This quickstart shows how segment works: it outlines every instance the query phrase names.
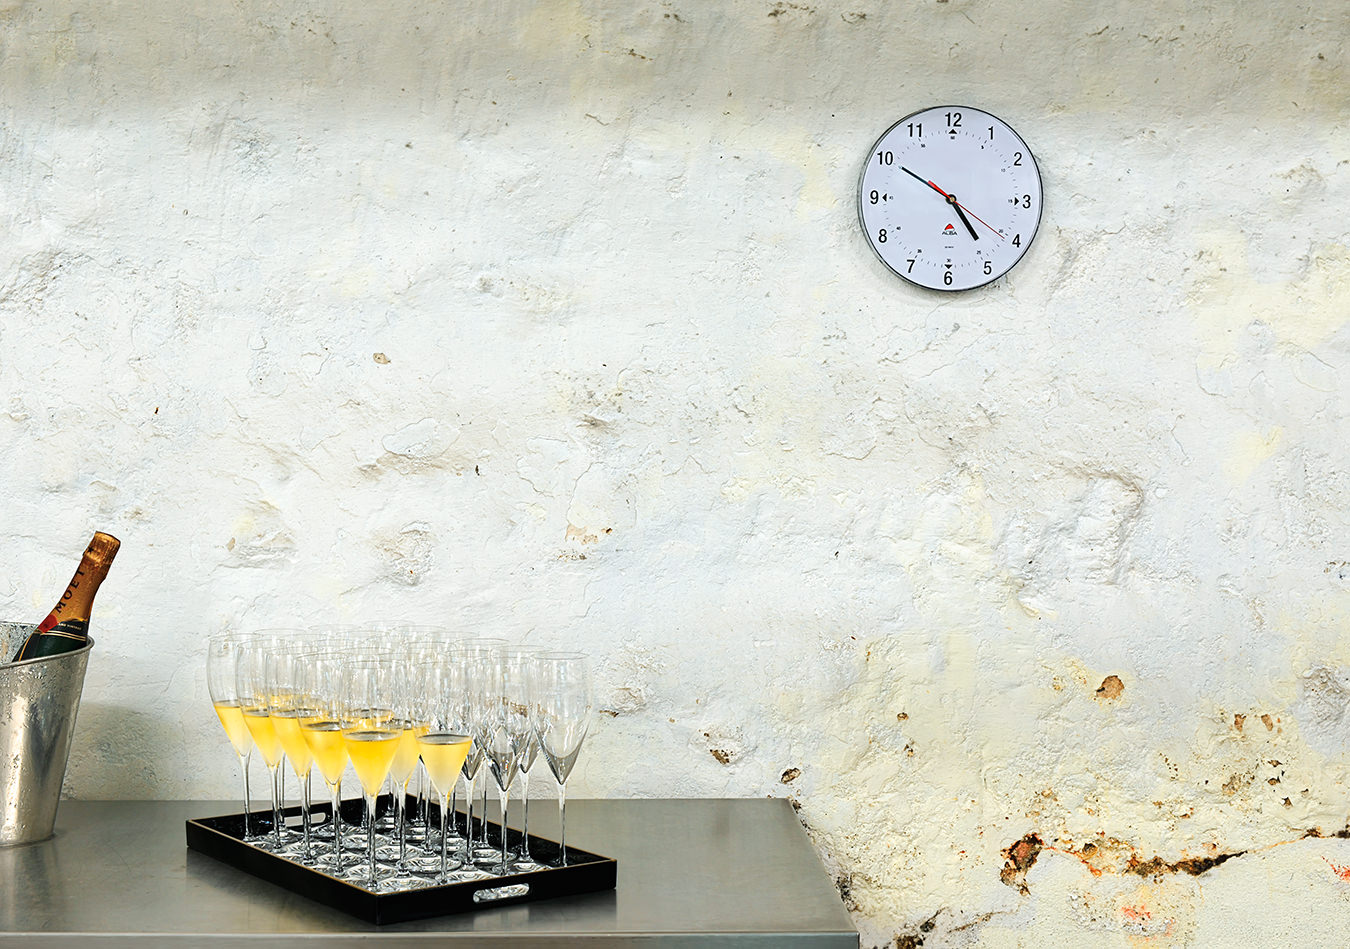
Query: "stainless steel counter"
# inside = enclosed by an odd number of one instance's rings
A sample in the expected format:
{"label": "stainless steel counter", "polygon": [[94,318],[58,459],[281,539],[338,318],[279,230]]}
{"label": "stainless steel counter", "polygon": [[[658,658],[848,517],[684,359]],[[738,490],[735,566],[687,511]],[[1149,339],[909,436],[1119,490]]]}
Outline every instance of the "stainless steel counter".
{"label": "stainless steel counter", "polygon": [[[62,802],[54,840],[0,851],[0,947],[25,945],[126,947],[154,945],[233,947],[348,944],[425,947],[437,939],[455,944],[545,949],[583,945],[677,949],[704,947],[827,949],[858,946],[858,935],[787,801],[755,800],[577,800],[568,802],[568,844],[618,859],[619,870],[616,890],[379,927],[319,905],[185,848],[184,821],[238,811],[229,802]],[[556,835],[556,808],[546,799],[531,802],[531,829],[547,837]]]}

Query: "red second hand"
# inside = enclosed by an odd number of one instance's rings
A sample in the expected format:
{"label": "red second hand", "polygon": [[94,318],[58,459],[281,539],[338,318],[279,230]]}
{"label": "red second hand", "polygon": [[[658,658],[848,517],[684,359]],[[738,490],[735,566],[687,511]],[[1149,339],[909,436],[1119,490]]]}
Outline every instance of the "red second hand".
{"label": "red second hand", "polygon": [[[1002,234],[980,218],[958,201],[954,201],[954,203],[973,218],[981,223],[997,236],[1001,239],[1007,240]],[[926,183],[945,198],[950,200],[950,196],[933,182],[927,179]]]}

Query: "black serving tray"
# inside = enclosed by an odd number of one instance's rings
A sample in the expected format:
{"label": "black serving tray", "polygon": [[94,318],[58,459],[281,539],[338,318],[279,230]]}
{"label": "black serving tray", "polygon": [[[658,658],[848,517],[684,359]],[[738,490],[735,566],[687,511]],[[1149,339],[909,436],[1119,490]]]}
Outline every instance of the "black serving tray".
{"label": "black serving tray", "polygon": [[[186,846],[305,897],[378,925],[387,924],[610,889],[616,886],[617,862],[613,859],[568,846],[568,866],[395,892],[377,893],[248,844],[243,839],[244,814],[189,819],[186,823]],[[533,834],[530,838],[531,855],[542,864],[557,860],[560,850],[558,843]],[[341,815],[351,822],[360,817],[365,802],[355,798],[341,803]],[[316,823],[331,816],[331,804],[315,804],[310,811]],[[271,824],[271,812],[250,812],[254,826]],[[283,812],[290,825],[299,814],[298,806]],[[519,843],[520,832],[509,829],[509,844]],[[494,838],[500,832],[500,824],[488,822]],[[364,855],[351,854],[353,860],[364,859]],[[387,804],[390,799],[386,794],[380,801]],[[315,846],[332,846],[326,841]]]}

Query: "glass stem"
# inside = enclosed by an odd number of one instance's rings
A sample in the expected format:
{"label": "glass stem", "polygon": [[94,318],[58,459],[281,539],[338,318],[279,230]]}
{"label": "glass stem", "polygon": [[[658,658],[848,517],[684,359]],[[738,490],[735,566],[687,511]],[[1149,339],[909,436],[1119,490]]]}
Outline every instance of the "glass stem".
{"label": "glass stem", "polygon": [[333,875],[338,875],[341,870],[342,836],[340,810],[340,780],[330,784],[330,791],[332,806],[331,820],[333,833],[334,847],[334,860]]}
{"label": "glass stem", "polygon": [[368,825],[367,841],[369,877],[369,883],[373,886],[375,882],[375,841],[376,835],[375,828],[378,788],[376,794],[365,794],[367,811]]}
{"label": "glass stem", "polygon": [[424,767],[419,759],[418,766],[418,804],[421,824],[424,828],[424,835],[429,832],[429,802],[428,781]]}
{"label": "glass stem", "polygon": [[528,790],[529,780],[527,770],[522,770],[521,774],[523,817],[522,839],[520,859],[525,862],[530,862],[528,824],[529,802]]}
{"label": "glass stem", "polygon": [[306,861],[312,859],[310,830],[311,831],[310,809],[311,805],[311,787],[310,776],[311,772],[307,771],[304,776],[303,784],[302,811],[303,844]]}
{"label": "glass stem", "polygon": [[441,797],[441,868],[440,881],[444,882],[447,878],[448,836],[447,830],[449,818],[446,797],[442,792]]}
{"label": "glass stem", "polygon": [[562,866],[567,866],[567,855],[565,839],[565,809],[566,803],[565,782],[559,782],[559,790],[558,794],[560,822],[560,857]]}
{"label": "glass stem", "polygon": [[473,835],[473,811],[475,778],[470,776],[467,780],[465,836],[466,846],[466,863],[472,863]]}
{"label": "glass stem", "polygon": [[450,828],[454,827],[453,817],[457,810],[458,781],[457,780],[452,788],[450,796],[450,813],[451,819],[449,823],[443,822],[443,827]]}
{"label": "glass stem", "polygon": [[395,820],[399,843],[399,867],[405,866],[407,859],[407,843],[404,813],[406,805],[406,787],[405,785],[395,797]]}
{"label": "glass stem", "polygon": [[271,765],[269,769],[271,782],[273,824],[273,835],[275,845],[279,848],[282,842],[281,831],[280,787],[281,781],[281,771],[277,765]]}
{"label": "glass stem", "polygon": [[251,758],[251,748],[250,752],[240,756],[241,770],[244,788],[244,839],[248,840],[251,836],[250,825],[250,808],[249,765]]}
{"label": "glass stem", "polygon": [[482,845],[484,849],[490,847],[488,836],[488,792],[490,782],[485,775],[483,782],[482,797],[482,808],[480,814],[480,823],[482,831]]}
{"label": "glass stem", "polygon": [[508,822],[509,784],[504,786],[500,785],[501,815],[501,862],[500,873],[507,874]]}

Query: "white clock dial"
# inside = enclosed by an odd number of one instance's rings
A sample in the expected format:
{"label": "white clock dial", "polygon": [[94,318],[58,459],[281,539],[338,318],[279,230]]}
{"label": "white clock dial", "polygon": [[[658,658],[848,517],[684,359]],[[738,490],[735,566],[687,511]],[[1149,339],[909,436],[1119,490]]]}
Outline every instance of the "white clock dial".
{"label": "white clock dial", "polygon": [[880,137],[869,154],[859,182],[859,218],[869,244],[887,266],[907,281],[931,289],[952,291],[972,289],[994,281],[1008,272],[1029,249],[1040,222],[1043,199],[1041,177],[1029,147],[1011,127],[990,113],[964,106],[939,106],[914,113],[899,120]]}

